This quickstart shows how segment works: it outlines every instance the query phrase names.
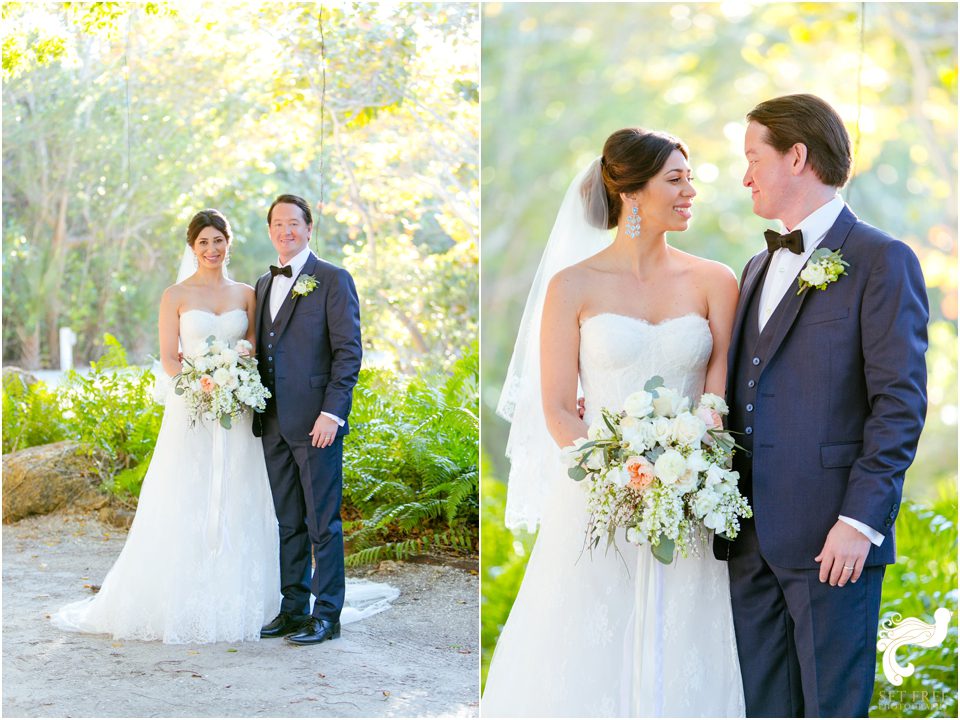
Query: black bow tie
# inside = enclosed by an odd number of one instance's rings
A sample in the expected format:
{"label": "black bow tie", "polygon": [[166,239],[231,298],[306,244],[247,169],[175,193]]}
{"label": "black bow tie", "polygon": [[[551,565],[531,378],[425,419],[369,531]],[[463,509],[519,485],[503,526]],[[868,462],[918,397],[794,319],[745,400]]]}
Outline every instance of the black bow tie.
{"label": "black bow tie", "polygon": [[271,265],[270,269],[272,277],[276,277],[278,275],[284,275],[285,277],[292,278],[292,270],[291,266],[287,265],[282,267]]}
{"label": "black bow tie", "polygon": [[781,248],[785,248],[795,254],[803,254],[803,241],[801,229],[797,229],[789,233],[782,235],[773,230],[768,229],[764,233],[767,245],[768,252],[772,253]]}

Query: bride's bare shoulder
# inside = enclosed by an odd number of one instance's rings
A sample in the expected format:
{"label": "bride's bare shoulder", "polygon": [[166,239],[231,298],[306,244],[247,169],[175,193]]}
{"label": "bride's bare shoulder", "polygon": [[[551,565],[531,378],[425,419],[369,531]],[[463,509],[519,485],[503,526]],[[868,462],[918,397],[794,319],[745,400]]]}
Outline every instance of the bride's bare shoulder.
{"label": "bride's bare shoulder", "polygon": [[686,266],[688,270],[692,272],[700,279],[711,282],[726,284],[731,280],[736,282],[737,277],[733,270],[724,263],[674,249],[678,256]]}

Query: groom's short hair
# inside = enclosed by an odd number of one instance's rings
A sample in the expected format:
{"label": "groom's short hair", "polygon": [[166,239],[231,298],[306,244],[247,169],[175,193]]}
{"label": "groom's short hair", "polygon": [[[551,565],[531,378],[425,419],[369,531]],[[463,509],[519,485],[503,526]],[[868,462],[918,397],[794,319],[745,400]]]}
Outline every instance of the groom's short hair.
{"label": "groom's short hair", "polygon": [[827,103],[819,97],[809,94],[793,94],[772,99],[759,104],[747,114],[747,120],[756,122],[767,129],[766,142],[782,154],[799,142],[807,147],[808,159],[817,177],[826,185],[834,187],[843,187],[849,178],[852,159],[850,138],[838,113]]}
{"label": "groom's short hair", "polygon": [[290,194],[282,194],[275,199],[271,205],[268,211],[267,221],[269,226],[272,220],[272,211],[277,204],[292,204],[298,206],[302,212],[304,220],[308,226],[312,226],[313,222],[311,210],[309,205],[306,200],[301,197]]}

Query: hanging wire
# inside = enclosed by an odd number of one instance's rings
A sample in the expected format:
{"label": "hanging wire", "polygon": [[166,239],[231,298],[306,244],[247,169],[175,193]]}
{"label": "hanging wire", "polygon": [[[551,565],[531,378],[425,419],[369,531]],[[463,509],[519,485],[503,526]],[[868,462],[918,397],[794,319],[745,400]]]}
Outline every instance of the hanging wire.
{"label": "hanging wire", "polygon": [[[321,85],[320,109],[319,170],[320,174],[319,187],[318,221],[324,210],[324,185],[325,181],[324,154],[325,119],[326,72],[325,45],[323,19],[323,4],[319,3],[318,23],[320,39]],[[315,233],[314,238],[316,253],[320,255],[319,242],[319,221],[315,225]]]}
{"label": "hanging wire", "polygon": [[862,135],[861,124],[861,118],[863,103],[862,95],[863,89],[863,69],[865,54],[865,26],[866,2],[860,2],[859,54],[857,76],[857,112],[854,132],[853,165],[850,182],[847,187],[847,201],[852,200],[852,191],[857,178],[857,166]]}
{"label": "hanging wire", "polygon": [[130,50],[130,18],[128,17],[126,31],[125,46],[123,56],[123,67],[125,102],[125,131],[126,151],[124,160],[126,179],[126,189],[128,193],[132,189],[130,159],[131,155],[130,120],[130,68],[128,62],[128,57]]}

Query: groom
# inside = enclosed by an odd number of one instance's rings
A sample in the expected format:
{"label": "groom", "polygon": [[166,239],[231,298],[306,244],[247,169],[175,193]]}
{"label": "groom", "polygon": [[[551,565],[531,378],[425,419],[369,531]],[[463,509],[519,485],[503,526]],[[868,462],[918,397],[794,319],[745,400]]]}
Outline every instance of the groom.
{"label": "groom", "polygon": [[[262,628],[261,637],[282,637],[295,644],[314,644],[338,637],[345,588],[342,525],[340,515],[342,488],[342,445],[361,362],[361,339],[358,296],[351,275],[345,270],[318,259],[308,248],[313,218],[307,201],[295,195],[280,195],[267,213],[268,230],[280,262],[259,278],[256,285],[256,331],[258,364],[262,381],[272,394],[264,413],[254,416],[254,435],[261,436],[280,534],[280,573],[282,598],[279,616]],[[311,613],[308,603],[312,592],[316,599]],[[311,575],[311,556],[315,567]]]}
{"label": "groom", "polygon": [[[737,452],[734,466],[755,513],[733,543],[717,538],[715,556],[728,561],[735,626],[748,716],[866,716],[873,690],[881,587],[885,566],[895,561],[894,524],[900,505],[904,475],[914,456],[926,409],[927,297],[918,259],[906,245],[858,219],[837,194],[850,175],[850,139],[839,116],[826,102],[812,95],[791,95],[763,102],[749,113],[744,147],[748,165],[743,184],[752,191],[753,211],[762,218],[781,220],[788,234],[766,231],[767,248],[752,258],[744,269],[728,364],[729,425],[746,451]],[[840,255],[847,273],[832,281],[813,270],[800,275],[817,247]],[[798,291],[803,276],[820,286]]]}

